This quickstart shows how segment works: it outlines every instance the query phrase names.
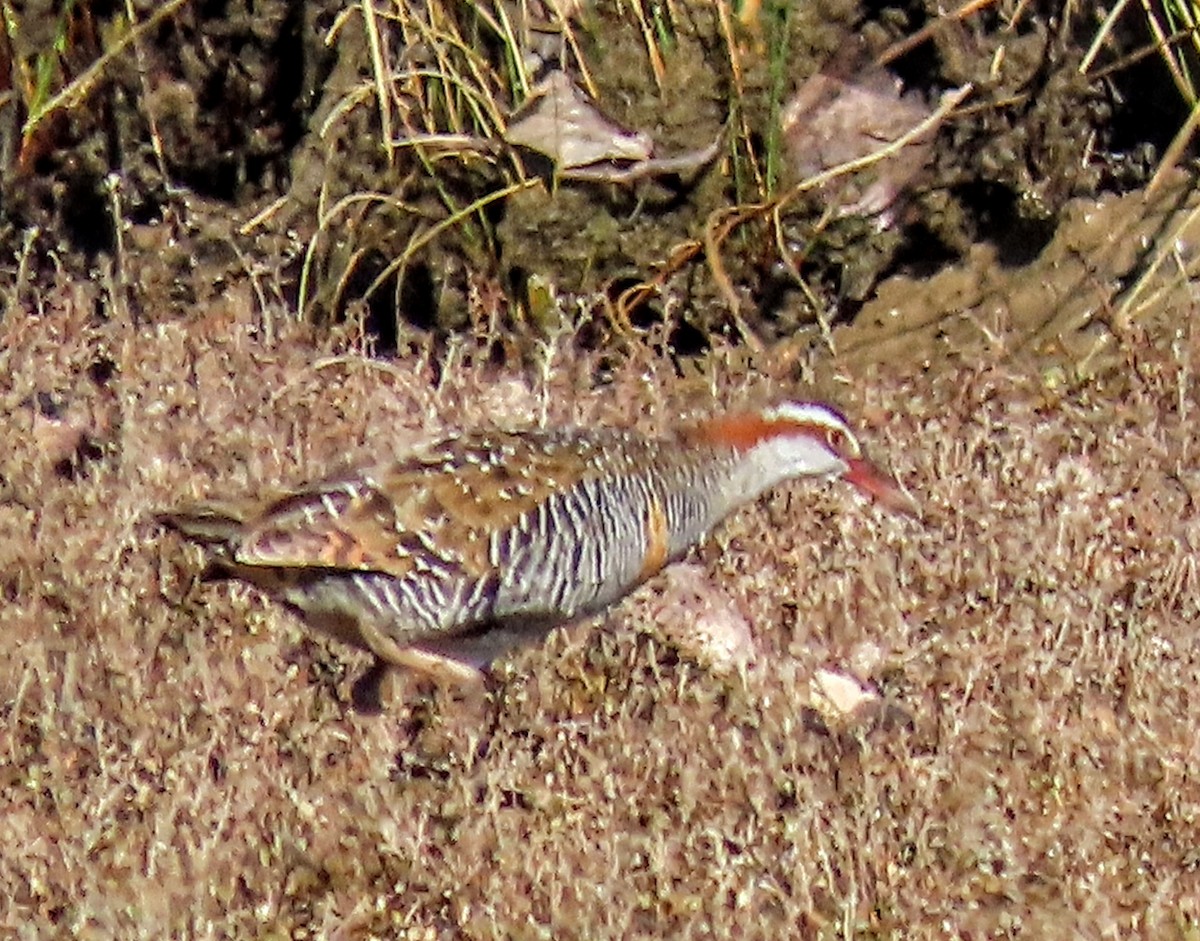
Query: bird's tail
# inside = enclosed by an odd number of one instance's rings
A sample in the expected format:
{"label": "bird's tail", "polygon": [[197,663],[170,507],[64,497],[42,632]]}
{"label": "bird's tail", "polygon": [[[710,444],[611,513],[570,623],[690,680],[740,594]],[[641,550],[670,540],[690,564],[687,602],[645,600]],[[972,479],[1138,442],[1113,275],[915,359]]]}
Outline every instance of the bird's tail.
{"label": "bird's tail", "polygon": [[244,519],[236,509],[217,503],[197,503],[156,515],[157,521],[177,531],[188,539],[203,545],[227,545],[241,533],[244,527]]}

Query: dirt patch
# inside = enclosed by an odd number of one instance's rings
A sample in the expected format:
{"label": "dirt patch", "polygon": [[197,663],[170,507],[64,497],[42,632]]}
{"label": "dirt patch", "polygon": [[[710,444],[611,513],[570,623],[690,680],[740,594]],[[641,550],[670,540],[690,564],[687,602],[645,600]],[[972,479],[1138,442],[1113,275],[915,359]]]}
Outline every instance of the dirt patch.
{"label": "dirt patch", "polygon": [[[856,372],[880,361],[908,363],[920,370],[966,368],[983,356],[1002,359],[1012,357],[1041,362],[1048,391],[1102,377],[1114,395],[1126,391],[1129,379],[1128,348],[1151,345],[1168,351],[1180,338],[1193,308],[1197,206],[1191,176],[1179,174],[1152,195],[1138,190],[1125,196],[1076,200],[1065,208],[1055,236],[1031,263],[1006,264],[999,246],[978,244],[965,261],[924,280],[896,276],[880,286],[878,293],[827,346],[812,336],[799,336],[774,348],[769,358],[808,357],[812,368],[824,372],[838,365]],[[822,351],[832,347],[839,356],[822,362]]]}
{"label": "dirt patch", "polygon": [[[606,4],[569,5],[563,19],[534,6],[512,19],[501,8],[394,5],[373,18],[324,4],[147,7],[138,32],[104,8],[14,10],[7,37],[19,79],[3,113],[7,138],[0,237],[27,274],[41,278],[60,263],[84,277],[98,271],[112,286],[103,306],[150,321],[179,314],[207,297],[206,284],[254,290],[264,314],[283,305],[318,325],[338,322],[364,301],[383,349],[396,347],[399,323],[443,330],[538,320],[536,292],[546,283],[565,299],[598,291],[614,300],[632,285],[650,284],[630,318],[640,329],[664,320],[710,333],[732,328],[724,293],[697,247],[729,208],[768,200],[797,178],[781,123],[791,95],[856,34],[875,52],[928,23],[916,7],[868,20],[856,5],[833,2],[794,10],[791,4],[749,4],[737,14],[704,4],[674,6],[652,18]],[[820,200],[795,200],[722,238],[715,249],[743,304],[743,322],[768,342],[822,319],[851,319],[881,278],[964,256],[979,239],[1022,246],[1028,260],[1049,239],[1068,200],[1144,181],[1146,149],[1172,133],[1171,115],[1136,126],[1123,106],[1123,81],[1150,80],[1130,72],[1095,81],[1078,70],[1094,24],[1026,9],[1011,24],[990,7],[965,21],[931,30],[927,41],[886,64],[912,106],[970,82],[975,92],[939,129],[930,162],[893,227],[820,222]],[[547,68],[562,68],[617,121],[653,141],[656,155],[668,158],[724,141],[720,159],[693,179],[653,178],[626,184],[556,182],[554,171],[503,145],[503,127]],[[38,70],[73,94],[21,133],[22,122],[46,103],[32,81]],[[1133,33],[1114,36],[1096,69],[1136,44]]]}

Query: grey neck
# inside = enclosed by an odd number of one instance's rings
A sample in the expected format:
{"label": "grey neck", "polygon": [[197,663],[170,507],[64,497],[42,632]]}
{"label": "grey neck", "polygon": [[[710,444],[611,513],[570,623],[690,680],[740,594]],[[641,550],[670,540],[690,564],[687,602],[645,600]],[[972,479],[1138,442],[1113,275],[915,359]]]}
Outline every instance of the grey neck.
{"label": "grey neck", "polygon": [[726,516],[786,480],[796,477],[826,479],[845,473],[846,465],[824,447],[809,439],[793,437],[767,440],[744,452],[729,448],[701,455],[691,452],[697,460],[670,461],[674,472],[663,476],[662,482],[669,527],[671,531],[672,555],[703,538]]}
{"label": "grey neck", "polygon": [[725,467],[724,479],[713,489],[721,494],[719,505],[714,507],[722,517],[740,506],[753,500],[785,481],[795,478],[826,480],[842,475],[848,469],[845,463],[821,444],[810,438],[794,436],[767,439],[743,453],[730,452],[731,459],[723,463]]}

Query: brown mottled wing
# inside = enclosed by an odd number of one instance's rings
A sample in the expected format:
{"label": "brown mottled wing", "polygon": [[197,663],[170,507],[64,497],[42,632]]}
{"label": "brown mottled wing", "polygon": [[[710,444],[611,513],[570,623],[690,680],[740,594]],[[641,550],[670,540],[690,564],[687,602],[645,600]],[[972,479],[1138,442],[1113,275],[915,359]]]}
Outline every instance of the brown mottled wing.
{"label": "brown mottled wing", "polygon": [[596,470],[594,455],[604,446],[597,436],[532,433],[521,435],[499,433],[449,439],[401,462],[352,477],[327,481],[273,503],[249,526],[234,555],[244,566],[309,567],[381,572],[401,579],[426,566],[453,567],[472,577],[486,573],[489,565],[489,539],[493,532],[512,525],[555,492],[572,487]]}

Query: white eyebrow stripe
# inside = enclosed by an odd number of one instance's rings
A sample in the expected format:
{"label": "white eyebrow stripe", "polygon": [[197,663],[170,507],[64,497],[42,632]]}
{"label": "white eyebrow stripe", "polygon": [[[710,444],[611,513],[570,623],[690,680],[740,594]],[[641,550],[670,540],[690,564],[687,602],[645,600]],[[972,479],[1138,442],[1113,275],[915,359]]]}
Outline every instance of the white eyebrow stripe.
{"label": "white eyebrow stripe", "polygon": [[761,415],[768,420],[783,420],[832,428],[850,434],[847,419],[831,406],[822,403],[786,401],[764,409]]}
{"label": "white eyebrow stripe", "polygon": [[851,457],[861,457],[862,448],[857,436],[851,429],[847,419],[835,407],[821,402],[785,401],[763,409],[761,415],[766,421],[788,422],[833,430],[845,436],[850,445]]}

